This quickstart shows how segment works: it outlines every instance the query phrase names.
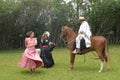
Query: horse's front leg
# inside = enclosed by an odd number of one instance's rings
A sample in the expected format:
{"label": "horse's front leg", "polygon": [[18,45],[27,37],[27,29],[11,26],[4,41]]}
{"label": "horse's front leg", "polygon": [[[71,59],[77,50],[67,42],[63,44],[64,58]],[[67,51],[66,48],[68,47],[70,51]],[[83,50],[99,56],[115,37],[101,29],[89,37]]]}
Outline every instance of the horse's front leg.
{"label": "horse's front leg", "polygon": [[75,56],[76,55],[72,53],[72,50],[70,53],[70,68],[72,71],[74,64]]}

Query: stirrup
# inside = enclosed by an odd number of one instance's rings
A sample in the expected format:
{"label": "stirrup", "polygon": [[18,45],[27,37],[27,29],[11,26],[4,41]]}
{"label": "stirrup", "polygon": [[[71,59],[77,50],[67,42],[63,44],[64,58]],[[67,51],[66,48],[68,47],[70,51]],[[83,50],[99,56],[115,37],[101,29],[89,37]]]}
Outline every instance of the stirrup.
{"label": "stirrup", "polygon": [[75,53],[78,55],[82,55],[82,52],[80,51]]}

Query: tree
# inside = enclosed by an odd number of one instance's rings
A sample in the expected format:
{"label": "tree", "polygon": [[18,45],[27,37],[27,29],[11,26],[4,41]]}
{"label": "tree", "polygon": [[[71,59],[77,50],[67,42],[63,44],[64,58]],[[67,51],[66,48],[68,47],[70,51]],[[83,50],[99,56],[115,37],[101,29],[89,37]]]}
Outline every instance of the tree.
{"label": "tree", "polygon": [[18,15],[14,14],[17,13],[18,9],[16,8],[20,5],[16,2],[17,3],[10,2],[12,1],[6,2],[8,1],[1,0],[0,3],[0,46],[1,44],[0,48],[7,48],[13,45],[12,43],[14,42],[13,38],[13,34],[14,34],[16,33],[12,33],[17,29],[13,28],[16,27],[14,25],[16,24],[14,24],[16,21]]}
{"label": "tree", "polygon": [[82,6],[84,10],[85,13],[84,14],[87,18],[90,23],[94,34],[97,35],[103,35],[112,43],[120,43],[120,40],[119,42],[120,38],[119,36],[120,32],[120,27],[119,29],[120,24],[119,21],[120,23],[120,5],[119,1],[115,0],[96,0],[98,1],[94,0],[89,0],[89,2],[85,3],[86,4]]}
{"label": "tree", "polygon": [[24,39],[26,36],[26,32],[31,30],[35,32],[37,39],[38,37],[38,43],[43,32],[47,30],[50,31],[51,35],[51,40],[55,42],[56,42],[57,46],[63,46],[62,40],[61,40],[59,34],[60,36],[61,27],[65,25],[67,25],[71,27],[77,32],[80,24],[78,20],[78,17],[82,15],[83,16],[87,19],[91,26],[93,34],[96,35],[102,35],[106,37],[109,41],[111,43],[115,43],[119,44],[120,42],[120,36],[119,38],[120,32],[120,7],[120,1],[118,0],[72,0],[66,3],[65,0],[1,0],[0,3],[0,48],[16,48],[23,47],[24,45]]}

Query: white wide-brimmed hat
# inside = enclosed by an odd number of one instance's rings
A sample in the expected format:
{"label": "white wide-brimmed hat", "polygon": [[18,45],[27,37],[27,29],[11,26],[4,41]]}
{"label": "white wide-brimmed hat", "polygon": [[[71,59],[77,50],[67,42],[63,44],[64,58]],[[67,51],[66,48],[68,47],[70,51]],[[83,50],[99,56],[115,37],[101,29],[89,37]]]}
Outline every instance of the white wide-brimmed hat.
{"label": "white wide-brimmed hat", "polygon": [[82,16],[78,18],[80,19],[78,20],[84,20],[86,19]]}
{"label": "white wide-brimmed hat", "polygon": [[47,37],[50,37],[50,33],[47,31],[46,30],[43,34],[43,35],[47,35]]}

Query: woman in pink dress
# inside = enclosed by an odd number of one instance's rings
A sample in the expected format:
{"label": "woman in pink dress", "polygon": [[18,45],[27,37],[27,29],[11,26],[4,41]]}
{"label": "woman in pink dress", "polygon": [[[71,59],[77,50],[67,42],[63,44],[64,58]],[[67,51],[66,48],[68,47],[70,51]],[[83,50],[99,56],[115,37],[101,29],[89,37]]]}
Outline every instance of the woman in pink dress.
{"label": "woman in pink dress", "polygon": [[18,66],[23,68],[27,68],[30,69],[31,73],[34,73],[35,72],[35,68],[42,67],[44,66],[44,64],[38,53],[36,51],[35,47],[37,44],[37,40],[38,39],[34,38],[34,32],[30,31],[27,33],[27,36],[30,36],[27,38],[25,38],[25,44],[26,48],[19,63]]}

